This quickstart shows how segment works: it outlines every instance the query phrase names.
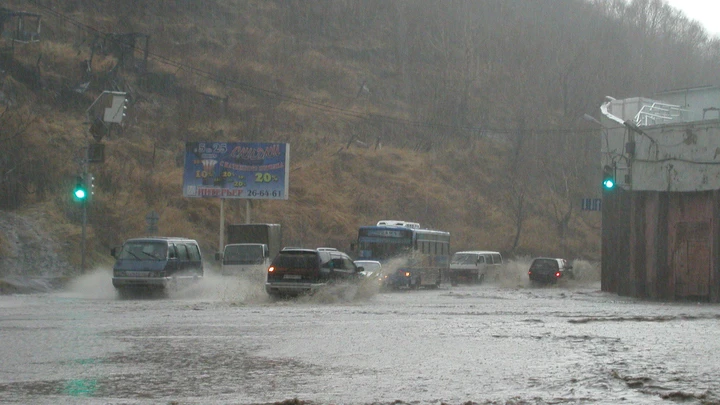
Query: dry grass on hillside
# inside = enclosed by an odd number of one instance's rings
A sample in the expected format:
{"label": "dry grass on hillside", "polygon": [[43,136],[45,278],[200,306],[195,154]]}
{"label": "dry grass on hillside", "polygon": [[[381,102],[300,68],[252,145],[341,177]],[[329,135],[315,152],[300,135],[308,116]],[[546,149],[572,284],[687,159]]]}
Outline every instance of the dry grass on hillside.
{"label": "dry grass on hillside", "polygon": [[[272,201],[253,200],[251,213],[253,222],[270,222],[283,224],[284,244],[296,246],[331,246],[346,250],[356,236],[358,226],[372,224],[381,219],[400,219],[418,222],[426,226],[451,232],[453,249],[485,249],[507,251],[514,234],[513,226],[500,206],[499,190],[494,187],[492,165],[497,158],[494,154],[454,167],[443,164],[447,153],[460,154],[469,152],[422,153],[386,147],[378,150],[353,148],[344,149],[336,142],[316,151],[312,159],[291,164],[289,199]],[[116,246],[125,238],[147,234],[144,216],[153,209],[160,215],[160,234],[185,236],[200,240],[207,255],[218,248],[219,199],[182,198],[182,169],[176,166],[173,155],[156,156],[155,170],[148,171],[146,166],[149,155],[139,152],[139,156],[128,153],[111,156],[98,172],[102,181],[89,211],[89,249],[105,253],[107,246]],[[543,218],[533,217],[526,221],[521,242],[524,249],[558,255],[592,249],[593,238],[578,231],[566,241],[559,240],[552,224]],[[245,223],[245,201],[225,200],[226,223]],[[75,226],[57,228],[73,246],[79,246],[78,218],[77,213],[69,215]],[[118,182],[128,183],[134,186],[114,194],[112,184]],[[103,254],[93,256],[93,260],[107,261]],[[66,212],[77,208],[65,201]],[[574,222],[572,227],[583,229],[582,223]],[[58,224],[64,223],[59,211],[57,219]],[[102,187],[104,181],[111,185]],[[556,248],[546,249],[554,244]]]}
{"label": "dry grass on hillside", "polygon": [[[336,116],[299,104],[273,98],[247,87],[227,86],[154,61],[150,65],[152,73],[175,73],[181,96],[160,94],[141,89],[133,72],[121,72],[121,79],[132,87],[135,95],[126,127],[106,139],[106,163],[89,168],[96,176],[96,194],[88,209],[88,246],[92,262],[104,263],[110,259],[106,250],[128,238],[147,234],[145,215],[154,209],[160,216],[160,234],[198,238],[206,254],[217,250],[220,203],[217,199],[182,198],[182,166],[183,143],[187,140],[289,142],[291,149],[290,195],[287,201],[252,200],[252,221],[282,223],[285,245],[349,247],[360,225],[374,224],[381,219],[401,219],[452,232],[452,250],[475,249],[509,250],[515,230],[507,212],[503,184],[506,151],[503,146],[487,139],[454,139],[451,133],[433,140],[430,151],[418,152],[417,145],[432,136],[406,128]],[[386,113],[389,105],[399,117],[406,111],[422,111],[426,106],[407,107],[394,93],[400,86],[389,78],[375,76],[394,72],[390,67],[368,66],[364,59],[353,59],[354,48],[345,44],[311,47],[285,31],[274,2],[210,2],[199,11],[154,2],[140,2],[148,7],[147,15],[116,2],[104,1],[98,11],[74,16],[107,32],[126,32],[118,27],[129,22],[135,32],[153,32],[151,51],[225,77],[232,83],[241,83],[345,109],[356,114]],[[6,86],[17,89],[18,100],[33,101],[36,117],[33,133],[39,146],[45,140],[58,159],[48,163],[56,178],[65,179],[50,202],[36,201],[47,213],[49,227],[75,251],[70,256],[79,258],[80,220],[78,207],[66,194],[76,172],[75,158],[80,146],[88,142],[84,112],[99,88],[64,104],[42,92],[32,90],[8,78]],[[520,242],[520,253],[594,255],[598,250],[598,232],[576,215],[567,238],[561,241],[546,212],[529,212]],[[67,86],[78,84],[82,77],[81,62],[89,57],[89,44],[77,45],[82,33],[60,19],[50,18],[44,21],[50,28],[42,41],[43,77]],[[226,223],[245,223],[245,201],[225,201]],[[228,110],[220,115],[216,105],[206,106],[199,102],[198,92],[229,98]],[[113,57],[94,54],[92,67],[100,80],[116,61]],[[356,97],[360,85],[367,76],[388,87],[366,97]],[[352,135],[371,145],[376,135],[382,135],[387,145],[380,149],[345,146]],[[67,1],[66,10],[87,10],[83,2]],[[38,53],[29,52],[22,58],[32,67]],[[123,11],[123,23],[107,11]],[[369,39],[382,49],[382,38]],[[224,17],[211,21],[210,15]]]}

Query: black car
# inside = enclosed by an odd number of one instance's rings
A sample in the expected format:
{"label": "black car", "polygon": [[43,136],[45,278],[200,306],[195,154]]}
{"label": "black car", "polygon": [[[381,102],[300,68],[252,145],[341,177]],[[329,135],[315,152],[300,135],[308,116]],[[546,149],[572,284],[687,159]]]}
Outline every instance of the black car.
{"label": "black car", "polygon": [[360,273],[364,268],[357,267],[348,255],[338,250],[323,248],[315,249],[293,248],[285,248],[276,255],[267,271],[267,277],[265,287],[267,293],[272,296],[288,296],[306,294],[310,294],[329,283],[339,281],[356,281],[360,279]]}
{"label": "black car", "polygon": [[528,273],[530,280],[534,282],[549,283],[556,283],[558,280],[566,277],[572,279],[574,278],[573,268],[566,259],[558,258],[554,258],[540,257],[533,260],[530,266]]}

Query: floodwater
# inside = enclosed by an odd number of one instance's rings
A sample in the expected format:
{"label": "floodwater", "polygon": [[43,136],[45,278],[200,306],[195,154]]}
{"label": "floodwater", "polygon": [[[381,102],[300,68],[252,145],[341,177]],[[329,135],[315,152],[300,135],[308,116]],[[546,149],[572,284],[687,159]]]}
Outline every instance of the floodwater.
{"label": "floodwater", "polygon": [[482,285],[443,286],[435,290],[383,292],[346,286],[311,297],[271,302],[258,282],[209,276],[198,286],[171,296],[119,299],[111,287],[109,270],[98,270],[81,278],[64,291],[40,294],[0,296],[0,402],[26,404],[262,404],[268,403],[345,404],[656,404],[661,403],[720,404],[720,306],[714,304],[647,302],[601,293],[595,265],[577,266],[581,276],[552,286],[534,286],[527,283],[525,262],[509,266],[508,276]]}

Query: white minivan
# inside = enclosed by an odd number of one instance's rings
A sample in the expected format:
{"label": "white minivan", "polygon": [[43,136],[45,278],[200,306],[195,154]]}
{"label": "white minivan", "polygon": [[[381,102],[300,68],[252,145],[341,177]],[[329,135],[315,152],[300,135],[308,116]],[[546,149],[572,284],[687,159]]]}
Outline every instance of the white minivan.
{"label": "white minivan", "polygon": [[499,275],[498,271],[502,267],[503,261],[502,256],[499,252],[493,251],[461,251],[453,254],[450,263],[450,277],[452,285],[456,285],[460,283],[471,283],[469,284],[481,283],[487,279],[496,279]]}

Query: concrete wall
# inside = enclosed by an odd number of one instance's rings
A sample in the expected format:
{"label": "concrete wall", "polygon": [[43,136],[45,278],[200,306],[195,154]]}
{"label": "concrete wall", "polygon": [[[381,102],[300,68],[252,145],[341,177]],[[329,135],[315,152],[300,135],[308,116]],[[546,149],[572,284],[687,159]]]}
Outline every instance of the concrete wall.
{"label": "concrete wall", "polygon": [[696,121],[720,119],[720,88],[715,86],[706,86],[702,87],[661,92],[652,96],[667,103],[677,105],[681,108],[690,111],[685,121]]}
{"label": "concrete wall", "polygon": [[[643,135],[625,128],[618,127],[607,130],[601,148],[602,155],[601,164],[615,166],[618,174],[616,179],[620,187],[636,191],[669,191],[682,192],[705,191],[720,189],[720,120],[662,125],[641,128]],[[634,155],[627,144],[634,143]]]}

